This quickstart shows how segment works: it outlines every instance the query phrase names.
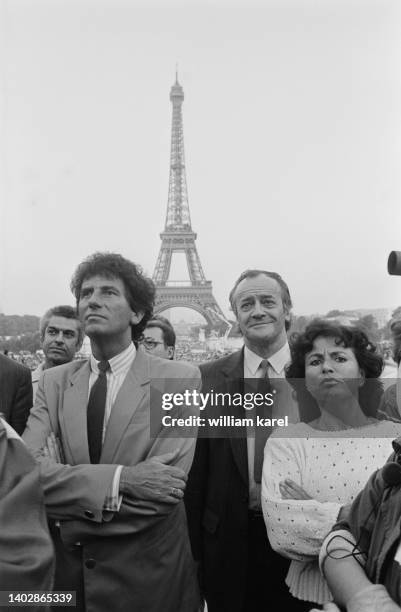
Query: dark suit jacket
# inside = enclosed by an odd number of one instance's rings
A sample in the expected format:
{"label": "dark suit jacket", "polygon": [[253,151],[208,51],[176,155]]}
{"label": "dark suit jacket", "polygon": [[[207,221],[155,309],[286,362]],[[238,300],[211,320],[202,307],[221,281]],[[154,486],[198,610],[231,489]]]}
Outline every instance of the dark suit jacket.
{"label": "dark suit jacket", "polygon": [[[194,437],[181,437],[178,428],[163,428],[161,422],[151,420],[151,406],[150,384],[164,392],[172,393],[200,387],[199,370],[190,365],[149,356],[139,347],[134,361],[118,393],[110,415],[99,465],[91,465],[88,450],[86,418],[90,369],[88,362],[76,361],[44,371],[24,436],[25,441],[41,464],[46,504],[50,518],[61,520],[60,537],[56,539],[57,555],[57,570],[55,588],[61,588],[60,578],[65,589],[84,588],[85,612],[133,611],[160,612],[195,612],[198,602],[197,584],[187,532],[184,504],[171,505],[139,499],[124,499],[118,513],[104,512],[103,507],[117,465],[132,466],[147,459],[180,448],[175,464],[188,472],[192,461],[195,442]],[[52,431],[58,436],[62,444],[66,465],[57,464],[43,457],[41,451],[48,435]],[[169,414],[175,417],[173,409]]]}
{"label": "dark suit jacket", "polygon": [[0,412],[18,434],[22,436],[32,405],[32,392],[31,373],[27,368],[3,355],[0,354]]}
{"label": "dark suit jacket", "polygon": [[[43,495],[40,485],[40,476],[38,466],[25,447],[21,440],[6,422],[0,419],[0,586],[4,590],[48,590],[52,588],[53,572],[53,548],[47,525]],[[28,610],[36,610],[40,607],[31,605]]]}
{"label": "dark suit jacket", "polygon": [[[245,595],[248,560],[248,530],[249,526],[248,509],[249,492],[246,430],[241,432],[242,437],[228,438],[198,438],[193,464],[190,473],[185,496],[185,500],[191,544],[194,557],[200,565],[201,586],[208,600],[224,600],[224,611],[237,612],[242,611]],[[200,366],[202,377],[202,393],[212,390],[220,392],[242,393],[244,368],[243,349],[228,356]],[[246,415],[242,407],[232,407],[233,416],[242,418]],[[216,408],[207,406],[201,417],[216,416]],[[273,554],[281,562],[280,556]]]}

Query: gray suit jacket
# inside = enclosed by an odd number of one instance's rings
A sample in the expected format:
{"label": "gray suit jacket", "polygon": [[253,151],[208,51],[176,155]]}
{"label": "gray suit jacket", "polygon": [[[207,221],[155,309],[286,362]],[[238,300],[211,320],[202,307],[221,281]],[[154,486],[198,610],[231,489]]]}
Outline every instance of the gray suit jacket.
{"label": "gray suit jacket", "polygon": [[[67,567],[77,565],[77,555],[67,555],[78,541],[82,547],[82,558],[79,562],[84,584],[86,611],[130,610],[185,612],[196,609],[197,589],[190,552],[183,504],[171,505],[140,500],[124,500],[118,513],[104,512],[103,507],[117,465],[133,466],[144,460],[180,448],[180,453],[175,464],[188,472],[192,462],[196,433],[193,428],[193,437],[180,437],[178,429],[162,427],[160,420],[152,421],[152,439],[150,435],[150,414],[158,410],[150,396],[151,379],[158,391],[172,393],[200,387],[200,377],[198,369],[190,365],[149,356],[140,348],[116,398],[108,424],[99,465],[90,465],[87,437],[86,414],[90,369],[88,361],[75,362],[46,370],[39,384],[35,403],[24,436],[25,441],[41,464],[46,505],[51,518],[61,521],[60,533],[65,546],[62,563]],[[57,464],[43,457],[41,451],[50,432],[54,432],[61,442],[66,465]],[[88,557],[95,566],[88,569],[85,564]],[[189,406],[188,413],[197,414],[197,409]]]}

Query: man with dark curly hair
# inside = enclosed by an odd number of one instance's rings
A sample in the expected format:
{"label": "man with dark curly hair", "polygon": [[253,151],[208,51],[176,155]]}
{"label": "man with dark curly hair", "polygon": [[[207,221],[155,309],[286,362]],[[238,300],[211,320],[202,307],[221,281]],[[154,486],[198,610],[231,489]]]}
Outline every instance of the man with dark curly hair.
{"label": "man with dark curly hair", "polygon": [[[155,289],[152,281],[143,274],[141,268],[118,254],[96,253],[79,265],[72,279],[71,288],[76,298],[79,316],[91,343],[92,355],[88,361],[77,361],[44,371],[24,437],[27,444],[41,464],[46,504],[50,518],[59,521],[54,534],[56,553],[55,589],[77,592],[77,610],[97,612],[143,610],[150,612],[191,612],[197,610],[198,594],[187,533],[183,497],[187,476],[193,458],[195,427],[186,438],[173,426],[167,431],[152,413],[160,407],[151,401],[151,380],[156,381],[157,392],[173,394],[198,388],[200,376],[197,368],[148,355],[137,343],[152,313]],[[187,414],[197,414],[193,406],[187,406]]]}

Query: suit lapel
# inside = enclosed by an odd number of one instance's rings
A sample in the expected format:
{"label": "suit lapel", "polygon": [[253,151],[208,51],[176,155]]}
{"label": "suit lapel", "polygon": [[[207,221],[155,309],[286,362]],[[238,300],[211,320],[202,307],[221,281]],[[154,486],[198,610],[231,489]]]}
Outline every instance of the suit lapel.
{"label": "suit lapel", "polygon": [[149,391],[150,378],[149,363],[147,356],[143,351],[138,349],[132,365],[125,378],[112,407],[110,418],[106,429],[106,433],[100,460],[101,463],[112,463],[117,453],[119,444],[131,420],[140,416],[143,410],[149,410],[149,403],[142,400]]}
{"label": "suit lapel", "polygon": [[60,421],[65,434],[66,440],[72,455],[74,464],[85,464],[90,463],[87,434],[87,409],[90,369],[89,360],[79,370],[74,372],[70,377],[70,385],[64,392],[64,399],[60,411]]}
{"label": "suit lapel", "polygon": [[[228,390],[230,394],[239,393],[242,395],[244,391],[244,349],[232,355],[231,359],[228,359],[222,370],[222,372],[226,379]],[[241,475],[247,487],[249,482],[248,471],[247,436],[246,426],[236,429],[239,437],[234,437],[230,438],[230,444],[234,460]],[[242,406],[232,406],[231,413],[235,418],[245,418],[245,412]]]}

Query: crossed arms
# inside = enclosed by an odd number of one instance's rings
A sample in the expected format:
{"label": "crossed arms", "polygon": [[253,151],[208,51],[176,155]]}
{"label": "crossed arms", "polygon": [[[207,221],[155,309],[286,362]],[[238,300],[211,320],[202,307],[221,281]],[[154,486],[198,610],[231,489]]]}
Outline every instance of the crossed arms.
{"label": "crossed arms", "polygon": [[47,405],[47,400],[43,378],[39,384],[35,405],[32,410],[24,436],[24,440],[41,467],[41,477],[48,514],[51,518],[62,522],[62,528],[74,532],[74,537],[81,532],[99,535],[99,526],[102,526],[101,536],[138,532],[149,526],[149,521],[158,521],[162,517],[171,512],[182,499],[190,466],[192,462],[195,442],[194,437],[188,438],[176,437],[172,440],[171,427],[169,433],[162,429],[159,436],[153,440],[145,459],[133,465],[122,465],[119,487],[119,493],[122,497],[122,502],[118,512],[108,512],[105,508],[105,501],[110,496],[116,471],[120,464],[86,464],[70,465],[60,463],[61,457],[52,451],[50,440],[54,439],[54,433],[60,435],[57,410]]}

